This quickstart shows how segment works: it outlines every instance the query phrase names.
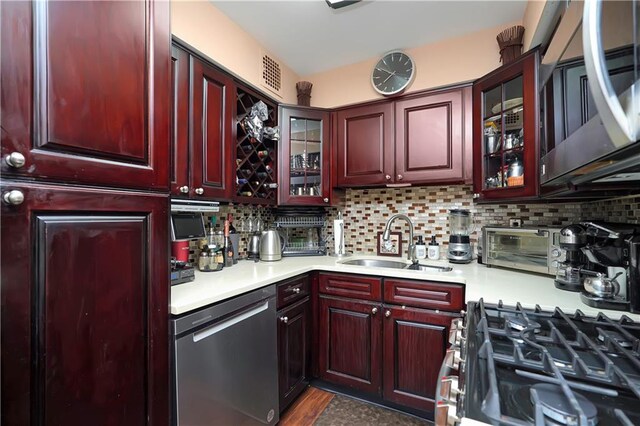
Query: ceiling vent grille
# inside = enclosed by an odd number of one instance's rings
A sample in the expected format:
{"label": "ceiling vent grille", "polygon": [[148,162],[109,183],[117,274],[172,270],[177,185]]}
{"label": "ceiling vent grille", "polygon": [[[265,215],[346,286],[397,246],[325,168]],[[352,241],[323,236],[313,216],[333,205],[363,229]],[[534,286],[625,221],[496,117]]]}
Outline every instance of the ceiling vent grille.
{"label": "ceiling vent grille", "polygon": [[280,64],[271,57],[266,54],[261,54],[261,79],[262,85],[279,96],[281,96],[282,82],[282,73]]}

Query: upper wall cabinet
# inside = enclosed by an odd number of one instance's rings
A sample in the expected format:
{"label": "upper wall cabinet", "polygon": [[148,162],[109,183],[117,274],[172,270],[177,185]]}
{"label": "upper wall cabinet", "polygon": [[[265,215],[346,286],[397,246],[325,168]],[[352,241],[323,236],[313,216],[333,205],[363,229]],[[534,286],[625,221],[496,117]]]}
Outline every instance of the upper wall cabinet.
{"label": "upper wall cabinet", "polygon": [[281,148],[280,167],[281,177],[280,181],[279,204],[288,205],[328,205],[331,197],[330,166],[330,132],[330,113],[326,111],[307,108],[285,107],[280,110],[281,128]]}
{"label": "upper wall cabinet", "polygon": [[474,198],[483,200],[526,199],[536,198],[539,192],[539,120],[537,79],[538,55],[536,50],[522,57],[515,62],[500,68],[476,81],[473,87],[474,141],[473,145],[474,165]]}
{"label": "upper wall cabinet", "polygon": [[233,127],[232,105],[236,88],[231,78],[174,43],[172,47],[173,106],[172,111],[172,144],[170,173],[171,193],[177,196],[204,199],[229,200],[232,195],[233,173],[232,163]]}
{"label": "upper wall cabinet", "polygon": [[472,177],[471,144],[471,87],[465,87],[407,97],[395,102],[380,103],[337,111],[337,128],[338,186],[370,186],[390,184],[425,184],[470,182]]}
{"label": "upper wall cabinet", "polygon": [[16,176],[47,179],[66,182],[159,190],[167,190],[169,180],[170,44],[169,3],[147,1],[125,2],[44,2],[3,2],[1,18],[1,107],[2,111],[1,172]]}

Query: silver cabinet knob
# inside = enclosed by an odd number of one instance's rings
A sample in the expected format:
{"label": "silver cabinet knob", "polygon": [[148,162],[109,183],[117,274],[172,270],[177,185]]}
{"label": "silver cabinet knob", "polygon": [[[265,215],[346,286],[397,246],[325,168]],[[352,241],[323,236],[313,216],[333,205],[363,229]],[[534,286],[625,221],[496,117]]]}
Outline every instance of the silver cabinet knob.
{"label": "silver cabinet knob", "polygon": [[293,288],[292,291],[297,294],[300,293],[301,289],[300,291],[300,288],[296,287],[297,288]]}
{"label": "silver cabinet knob", "polygon": [[185,194],[189,192],[189,187],[187,186],[181,186],[179,189],[180,192]]}
{"label": "silver cabinet knob", "polygon": [[26,161],[24,156],[21,153],[17,152],[12,152],[12,153],[6,156],[5,159],[6,163],[11,167],[16,168],[20,168],[24,165]]}
{"label": "silver cabinet knob", "polygon": [[402,180],[403,179],[403,175],[402,174],[398,174],[397,177],[398,180]]}
{"label": "silver cabinet knob", "polygon": [[390,310],[386,310],[385,313],[385,317],[389,318],[391,315],[391,314]]}
{"label": "silver cabinet knob", "polygon": [[391,180],[391,176],[387,174],[386,176],[385,174],[385,179],[387,180]]}
{"label": "silver cabinet knob", "polygon": [[204,193],[204,189],[202,188],[197,188],[196,187],[195,192],[198,195],[202,195]]}
{"label": "silver cabinet knob", "polygon": [[375,306],[373,309],[372,307],[371,313],[374,315],[376,315],[378,311],[378,310]]}
{"label": "silver cabinet knob", "polygon": [[284,324],[288,323],[288,317],[284,316],[285,317],[281,317],[279,318],[281,322],[286,323]]}
{"label": "silver cabinet knob", "polygon": [[480,198],[480,194],[478,193],[474,193],[473,195],[473,199],[477,199]]}
{"label": "silver cabinet knob", "polygon": [[13,190],[6,192],[3,194],[3,198],[4,202],[10,205],[19,205],[23,203],[24,201],[24,195],[22,191],[18,190]]}
{"label": "silver cabinet knob", "polygon": [[329,202],[329,198],[324,198],[323,201],[324,203],[328,203]]}

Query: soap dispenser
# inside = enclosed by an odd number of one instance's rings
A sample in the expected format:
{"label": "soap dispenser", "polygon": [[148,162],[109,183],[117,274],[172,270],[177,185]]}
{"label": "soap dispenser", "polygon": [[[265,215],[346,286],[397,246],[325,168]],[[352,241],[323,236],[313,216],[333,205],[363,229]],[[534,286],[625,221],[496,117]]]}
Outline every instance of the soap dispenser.
{"label": "soap dispenser", "polygon": [[415,253],[417,258],[420,259],[426,259],[427,257],[427,252],[426,245],[424,241],[422,236],[418,236],[418,240],[415,246]]}
{"label": "soap dispenser", "polygon": [[436,241],[436,239],[435,235],[433,235],[429,244],[428,251],[428,258],[431,260],[439,260],[440,256],[440,249],[439,245]]}

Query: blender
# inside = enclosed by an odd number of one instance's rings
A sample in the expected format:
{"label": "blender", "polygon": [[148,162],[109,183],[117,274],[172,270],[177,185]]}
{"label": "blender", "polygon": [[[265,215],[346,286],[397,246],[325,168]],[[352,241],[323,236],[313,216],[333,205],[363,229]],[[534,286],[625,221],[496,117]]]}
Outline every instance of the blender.
{"label": "blender", "polygon": [[472,246],[470,240],[470,235],[473,230],[473,224],[471,211],[462,209],[453,209],[449,211],[449,226],[450,230],[449,245],[447,255],[448,260],[453,263],[467,263],[471,262],[473,253]]}

